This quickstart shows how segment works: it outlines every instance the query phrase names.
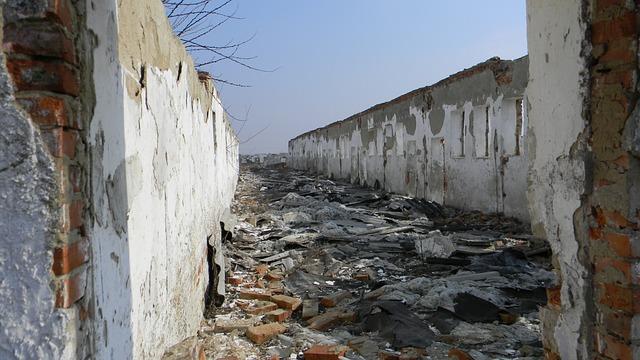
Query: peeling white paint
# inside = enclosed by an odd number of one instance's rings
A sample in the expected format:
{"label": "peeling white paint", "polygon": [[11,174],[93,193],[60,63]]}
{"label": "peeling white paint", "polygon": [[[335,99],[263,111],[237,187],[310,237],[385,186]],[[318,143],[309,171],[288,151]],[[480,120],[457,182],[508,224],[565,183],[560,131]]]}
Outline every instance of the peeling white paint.
{"label": "peeling white paint", "polygon": [[[428,109],[423,99],[425,92],[419,92],[410,97],[364,114],[299,136],[289,142],[290,165],[295,168],[309,170],[371,186],[379,186],[388,191],[436,201],[460,208],[494,212],[500,212],[529,221],[526,197],[527,154],[524,145],[520,155],[514,155],[515,142],[516,100],[522,98],[526,83],[526,58],[514,61],[514,76],[522,76],[525,80],[502,88],[497,85],[492,73],[488,70],[433,89],[433,109]],[[485,132],[479,134],[477,128],[484,125],[485,119],[474,119],[475,129],[471,131],[471,114],[485,114],[484,110],[488,105],[490,112],[489,157],[476,151],[481,145],[484,150]],[[465,115],[465,157],[458,154],[460,132],[459,123],[463,111]],[[433,130],[431,124],[435,117],[436,110],[443,115],[443,125],[439,125]],[[520,141],[521,145],[526,132],[522,132]]]}
{"label": "peeling white paint", "polygon": [[[98,47],[94,50],[96,94],[96,105],[90,131],[92,161],[93,205],[95,221],[90,235],[93,255],[93,296],[95,304],[95,358],[159,358],[166,348],[195,333],[203,314],[205,291],[208,281],[207,258],[207,238],[219,247],[220,237],[220,222],[232,199],[238,174],[238,143],[233,131],[223,115],[223,110],[214,88],[210,106],[203,106],[198,102],[208,98],[191,95],[187,76],[198,76],[193,70],[183,70],[180,76],[173,69],[160,69],[151,64],[135,63],[132,68],[144,69],[144,84],[123,64],[117,51],[119,41],[129,41],[119,35],[115,0],[95,3],[88,22],[98,37]],[[138,93],[133,93],[127,83],[139,85]]]}
{"label": "peeling white paint", "polygon": [[588,273],[580,254],[582,245],[577,239],[574,217],[581,205],[581,196],[585,190],[585,158],[579,151],[585,149],[579,138],[587,123],[583,117],[585,97],[587,93],[584,77],[587,72],[584,56],[585,25],[581,19],[583,2],[578,0],[558,1],[528,0],[527,4],[528,22],[528,44],[530,56],[530,79],[526,94],[530,105],[529,139],[530,183],[528,195],[534,232],[547,238],[558,261],[562,283],[561,293],[562,311],[552,332],[558,354],[564,359],[588,359],[587,344],[593,340],[583,338],[583,329],[589,322],[586,318],[586,291],[589,286]]}

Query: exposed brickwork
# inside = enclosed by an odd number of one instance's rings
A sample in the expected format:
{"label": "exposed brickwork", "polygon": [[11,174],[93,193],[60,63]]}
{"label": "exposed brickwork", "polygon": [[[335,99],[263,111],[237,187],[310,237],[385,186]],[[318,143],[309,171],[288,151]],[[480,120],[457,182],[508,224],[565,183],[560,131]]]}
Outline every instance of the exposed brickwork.
{"label": "exposed brickwork", "polygon": [[587,200],[591,209],[588,219],[589,251],[593,269],[594,309],[596,313],[594,317],[594,356],[603,359],[633,359],[634,343],[640,340],[633,337],[632,326],[633,317],[640,312],[640,285],[634,272],[639,260],[633,242],[638,236],[638,220],[630,194],[631,185],[639,180],[633,178],[633,169],[637,169],[638,161],[625,147],[624,129],[639,98],[637,93],[638,13],[634,2],[621,0],[594,0],[592,8],[591,33],[592,50],[590,108],[590,139],[592,162],[591,174],[594,186]]}
{"label": "exposed brickwork", "polygon": [[57,199],[61,209],[60,227],[55,237],[51,274],[56,295],[56,308],[76,308],[82,322],[90,316],[85,305],[78,302],[86,295],[87,279],[87,265],[90,259],[89,244],[84,225],[87,200],[84,191],[86,174],[85,153],[83,142],[83,121],[78,111],[81,100],[80,63],[76,46],[76,39],[79,23],[74,6],[70,0],[12,0],[4,5],[3,50],[7,59],[7,68],[13,82],[17,101],[40,129],[41,137],[54,160],[58,177],[59,193],[51,196]]}

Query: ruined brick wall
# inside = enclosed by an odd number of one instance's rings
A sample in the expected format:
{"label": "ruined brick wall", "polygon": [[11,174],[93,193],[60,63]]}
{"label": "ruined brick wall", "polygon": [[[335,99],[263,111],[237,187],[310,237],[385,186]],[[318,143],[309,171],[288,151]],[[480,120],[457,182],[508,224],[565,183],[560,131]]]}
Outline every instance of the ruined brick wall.
{"label": "ruined brick wall", "polygon": [[[88,243],[84,211],[87,205],[86,185],[86,149],[82,140],[88,117],[81,104],[83,100],[80,75],[85,59],[77,50],[83,30],[82,5],[66,0],[37,0],[31,1],[7,0],[3,4],[3,46],[6,67],[12,86],[6,88],[6,104],[12,103],[22,118],[23,127],[34,127],[29,140],[21,139],[14,133],[6,133],[5,137],[23,145],[32,142],[38,162],[36,168],[48,170],[40,174],[40,178],[26,179],[29,183],[18,181],[5,190],[16,192],[23,186],[31,186],[31,193],[21,200],[40,195],[47,205],[40,216],[51,219],[47,225],[37,220],[34,208],[20,210],[34,216],[31,220],[22,222],[20,212],[3,218],[9,229],[14,228],[23,237],[21,247],[8,250],[10,257],[0,262],[19,262],[27,259],[29,263],[1,271],[9,279],[14,279],[30,288],[27,293],[11,292],[2,294],[3,298],[12,298],[22,303],[20,323],[14,328],[11,321],[3,321],[4,340],[9,342],[9,348],[2,347],[7,353],[1,358],[63,358],[85,357],[90,350],[87,300],[85,296],[87,284]],[[40,288],[29,284],[29,272],[39,278],[33,281],[48,285]],[[41,253],[23,259],[25,252],[39,247]],[[40,327],[47,334],[45,338],[38,338],[37,330],[30,334],[34,328]],[[46,151],[39,154],[40,143],[44,143]],[[48,303],[50,291],[53,295],[54,303]],[[17,235],[3,235],[4,240]],[[3,281],[4,286],[11,286],[9,281]],[[30,230],[33,225],[43,228]],[[43,324],[52,327],[46,331]]]}
{"label": "ruined brick wall", "polygon": [[639,169],[638,102],[637,80],[638,72],[638,10],[634,2],[618,0],[569,1],[565,2],[531,0],[527,2],[531,85],[527,92],[530,104],[530,155],[529,196],[534,232],[548,238],[552,246],[559,285],[549,291],[549,305],[541,311],[545,347],[549,358],[575,359],[588,358],[613,359],[640,359],[638,344],[639,309],[638,276]]}
{"label": "ruined brick wall", "polygon": [[295,168],[308,170],[399,193],[437,201],[455,207],[492,212],[501,212],[528,222],[529,218],[525,195],[526,183],[527,154],[524,146],[526,135],[526,109],[523,105],[523,96],[527,81],[528,59],[524,57],[510,62],[494,58],[453,75],[431,86],[413,91],[389,102],[377,105],[347,119],[301,135],[289,141],[289,164]]}
{"label": "ruined brick wall", "polygon": [[[238,172],[238,141],[227,119],[212,80],[204,74],[198,74],[189,55],[172,32],[160,1],[8,0],[0,2],[3,12],[3,51],[0,69],[0,109],[3,133],[0,139],[0,235],[5,241],[0,250],[0,294],[6,307],[0,316],[0,359],[25,358],[79,359],[90,358],[158,358],[166,348],[194,333],[202,317],[206,290],[224,292],[224,272],[218,269],[218,279],[208,279],[209,267],[224,268],[220,244],[220,222],[232,199]],[[207,263],[207,252],[213,252],[213,263]]]}
{"label": "ruined brick wall", "polygon": [[640,256],[640,112],[638,85],[638,29],[640,13],[636,2],[617,0],[595,0],[590,3],[590,37],[592,62],[589,70],[591,78],[589,115],[590,119],[591,171],[592,183],[588,201],[587,218],[591,264],[593,271],[593,282],[595,317],[595,352],[609,359],[640,359],[640,297],[638,260]]}

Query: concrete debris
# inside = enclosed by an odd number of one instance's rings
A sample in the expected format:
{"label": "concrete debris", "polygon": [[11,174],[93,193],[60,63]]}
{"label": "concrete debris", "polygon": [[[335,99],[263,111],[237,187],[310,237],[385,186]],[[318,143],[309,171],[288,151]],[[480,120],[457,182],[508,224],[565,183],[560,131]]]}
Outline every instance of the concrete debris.
{"label": "concrete debris", "polygon": [[432,257],[440,257],[438,258],[448,257],[456,251],[456,249],[450,236],[444,236],[439,230],[435,230],[428,233],[426,237],[414,240],[416,251],[421,258]]}
{"label": "concrete debris", "polygon": [[[262,166],[254,164],[243,166],[233,209],[239,220],[224,248],[227,267],[226,301],[221,307],[207,309],[207,319],[198,333],[198,340],[209,359],[219,359],[231,354],[239,358],[338,359],[492,359],[538,358],[543,355],[537,308],[546,303],[546,288],[555,284],[546,243],[530,235],[527,226],[515,219],[475,212],[465,212],[428,201],[384,193],[289,170],[283,166]],[[221,340],[219,332],[224,332],[229,338]]]}

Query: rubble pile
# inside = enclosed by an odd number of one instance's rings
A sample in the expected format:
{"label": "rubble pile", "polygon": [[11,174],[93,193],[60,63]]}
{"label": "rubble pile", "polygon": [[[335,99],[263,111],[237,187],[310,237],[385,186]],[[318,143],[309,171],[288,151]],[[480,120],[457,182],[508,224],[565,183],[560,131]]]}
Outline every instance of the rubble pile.
{"label": "rubble pile", "polygon": [[543,357],[537,307],[546,304],[546,288],[554,284],[554,275],[549,270],[549,249],[545,242],[530,235],[526,226],[514,219],[444,207],[436,203],[367,189],[286,169],[287,168],[243,167],[233,211],[239,219],[232,238],[225,243],[227,278],[227,295],[223,305],[210,311],[198,337],[207,358],[354,359],[531,359]]}

